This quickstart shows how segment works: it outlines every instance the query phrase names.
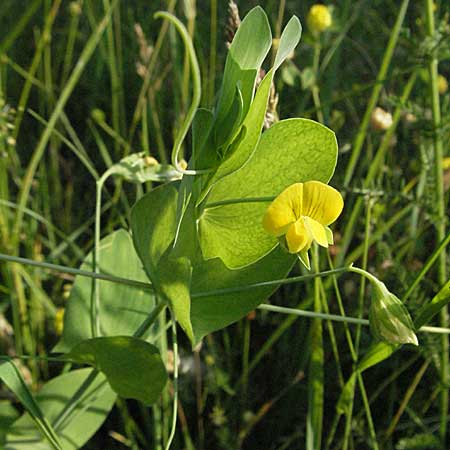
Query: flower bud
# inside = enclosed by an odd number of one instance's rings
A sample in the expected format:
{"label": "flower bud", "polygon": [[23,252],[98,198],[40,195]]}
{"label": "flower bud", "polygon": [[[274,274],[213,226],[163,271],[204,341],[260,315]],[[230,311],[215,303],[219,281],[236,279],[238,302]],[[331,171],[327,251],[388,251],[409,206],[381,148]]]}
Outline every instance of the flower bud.
{"label": "flower bud", "polygon": [[409,344],[418,345],[418,341],[414,331],[413,322],[407,309],[404,305],[395,295],[388,291],[384,283],[379,281],[374,287],[374,296],[370,308],[369,319],[371,330],[375,337],[383,341],[393,344]]}
{"label": "flower bud", "polygon": [[69,12],[72,17],[74,17],[78,16],[82,13],[82,9],[80,3],[76,1],[72,1],[69,5]]}
{"label": "flower bud", "polygon": [[307,19],[307,23],[309,28],[313,34],[318,34],[324,31],[329,28],[332,24],[332,17],[329,9],[326,5],[318,4],[314,4],[310,9],[308,13]]}
{"label": "flower bud", "polygon": [[105,120],[105,112],[98,108],[95,108],[95,109],[91,111],[91,115],[92,119],[96,121],[97,123],[106,121]]}
{"label": "flower bud", "polygon": [[179,166],[182,170],[186,170],[188,166],[188,164],[186,160],[185,159],[181,159],[179,162]]}
{"label": "flower bud", "polygon": [[144,156],[144,163],[145,167],[151,167],[155,166],[159,164],[156,158],[146,155],[148,156]]}

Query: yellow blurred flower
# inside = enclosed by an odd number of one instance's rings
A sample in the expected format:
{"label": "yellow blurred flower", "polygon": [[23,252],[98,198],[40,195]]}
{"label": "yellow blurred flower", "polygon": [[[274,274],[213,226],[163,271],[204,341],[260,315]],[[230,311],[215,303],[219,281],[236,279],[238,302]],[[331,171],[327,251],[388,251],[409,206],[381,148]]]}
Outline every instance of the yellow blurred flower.
{"label": "yellow blurred flower", "polygon": [[438,78],[438,88],[439,94],[443,95],[444,94],[447,92],[448,88],[448,82],[446,78],[442,75],[439,75]]}
{"label": "yellow blurred flower", "polygon": [[64,324],[64,320],[65,308],[57,308],[54,320],[55,331],[58,336],[62,335]]}
{"label": "yellow blurred flower", "polygon": [[269,233],[277,237],[285,235],[286,244],[289,252],[298,254],[305,266],[309,268],[309,261],[307,253],[313,241],[324,247],[333,244],[332,232],[328,226],[338,218],[343,208],[343,200],[341,194],[333,188],[319,181],[309,181],[304,183],[295,183],[284,190],[269,206],[263,219],[263,227]]}
{"label": "yellow blurred flower", "polygon": [[444,157],[442,161],[442,164],[443,170],[447,170],[450,169],[450,157]]}
{"label": "yellow blurred flower", "polygon": [[332,17],[329,9],[326,5],[318,4],[314,4],[310,9],[307,16],[307,22],[308,26],[312,33],[317,34],[322,32],[329,28],[332,24]]}

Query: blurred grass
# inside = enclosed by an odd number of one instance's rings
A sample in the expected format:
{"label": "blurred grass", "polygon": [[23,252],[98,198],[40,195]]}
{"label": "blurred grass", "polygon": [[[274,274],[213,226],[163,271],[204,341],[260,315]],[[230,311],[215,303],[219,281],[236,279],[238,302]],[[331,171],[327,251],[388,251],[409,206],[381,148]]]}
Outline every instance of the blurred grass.
{"label": "blurred grass", "polygon": [[[176,129],[182,122],[191,94],[188,64],[176,35],[168,25],[151,19],[156,10],[172,10],[186,23],[198,53],[205,95],[203,106],[212,106],[226,55],[227,2],[186,0],[116,2],[111,1],[2,0],[0,19],[0,251],[77,267],[92,245],[96,178],[125,154],[142,150],[166,163]],[[293,13],[299,16],[305,29],[301,44],[276,80],[280,118],[299,116],[322,120],[337,133],[341,154],[332,184],[346,193],[346,208],[335,232],[337,245],[331,249],[334,263],[356,261],[381,278],[399,297],[406,293],[412,313],[435,294],[448,277],[446,248],[414,290],[408,290],[423,265],[449,231],[446,221],[450,172],[442,172],[440,157],[449,155],[450,95],[438,92],[437,73],[450,78],[449,9],[445,1],[437,2],[433,14],[431,2],[403,2],[403,10],[396,0],[358,1],[343,0],[333,5],[333,27],[320,38],[320,48],[306,28],[306,14],[312,2],[262,0],[275,32]],[[310,357],[323,355],[323,434],[318,421],[313,431],[322,438],[322,448],[394,449],[439,448],[431,438],[440,436],[441,448],[446,448],[448,373],[446,339],[422,334],[419,349],[405,349],[363,375],[356,389],[351,417],[339,422],[335,412],[337,398],[359,355],[363,355],[372,340],[367,329],[324,323],[319,337],[313,321],[259,312],[208,338],[193,356],[182,340],[179,427],[173,448],[305,449],[307,419],[313,412],[307,396],[321,393],[307,388],[315,372],[308,369]],[[2,321],[13,324],[14,342],[2,327],[0,342],[2,353],[45,355],[56,340],[53,318],[56,307],[63,307],[71,276],[57,277],[39,269],[1,264],[0,303]],[[86,449],[159,448],[169,433],[170,387],[159,404],[149,411],[132,402],[121,402]],[[282,287],[271,300],[274,304],[312,309],[327,308],[332,312],[366,317],[370,298],[367,286],[346,275],[337,286],[324,282]],[[140,193],[115,181],[107,184],[102,227],[104,234],[128,223],[129,207]],[[58,366],[31,360],[22,368],[29,371],[34,388],[59,371]],[[387,132],[370,126],[372,107],[379,106],[393,113],[393,124]],[[259,2],[248,0],[239,2],[241,16]],[[111,21],[103,21],[110,7]],[[321,270],[328,267],[323,254]],[[161,344],[167,355],[167,342]]]}

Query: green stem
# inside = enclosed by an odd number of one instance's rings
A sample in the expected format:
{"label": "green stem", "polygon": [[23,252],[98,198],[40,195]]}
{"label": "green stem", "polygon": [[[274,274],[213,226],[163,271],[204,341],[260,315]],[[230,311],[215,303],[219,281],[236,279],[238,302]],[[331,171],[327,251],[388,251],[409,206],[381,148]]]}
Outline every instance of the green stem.
{"label": "green stem", "polygon": [[426,262],[407,291],[402,298],[402,301],[405,302],[409,297],[420,282],[434,264],[436,260],[441,254],[441,253],[445,255],[444,249],[450,244],[450,232],[443,241],[439,245],[433,253]]}
{"label": "green stem", "polygon": [[[111,88],[111,96],[112,116],[113,130],[120,136],[120,112],[121,114],[120,95],[121,85],[117,67],[117,63],[113,24],[111,20],[107,25],[106,32],[107,46],[108,58],[107,58],[109,67]],[[105,11],[108,11],[111,7],[109,0],[103,0],[103,4]],[[117,141],[115,143],[115,152],[119,157],[119,145]],[[128,153],[126,149],[125,151],[124,157]]]}
{"label": "green stem", "polygon": [[[442,161],[443,157],[443,144],[441,130],[442,125],[438,85],[438,57],[437,48],[433,49],[428,63],[429,79],[429,85],[431,97],[432,116],[434,131],[433,135],[436,206],[437,219],[435,223],[437,237],[438,241],[443,241],[446,235],[445,197],[444,196],[443,173]],[[449,341],[447,336],[443,336],[441,343],[441,381],[442,385],[440,419],[440,426],[439,430],[442,443],[445,445],[446,440],[449,403],[449,393],[448,386],[450,377],[449,372]],[[435,38],[435,25],[433,8],[434,4],[432,0],[425,0],[427,32],[429,39]],[[440,285],[446,284],[447,279],[446,252],[439,253],[438,268],[438,281]],[[441,326],[447,326],[449,320],[448,309],[445,307],[441,309]]]}
{"label": "green stem", "polygon": [[382,63],[370,98],[362,121],[352,147],[352,153],[344,177],[344,186],[347,187],[352,180],[353,174],[365,140],[372,112],[378,101],[383,84],[386,77],[397,42],[406,13],[409,2],[409,0],[403,0],[395,23],[391,33],[389,41],[383,57]]}
{"label": "green stem", "polygon": [[186,29],[182,23],[174,16],[165,12],[157,12],[154,17],[166,19],[172,23],[180,34],[189,57],[189,61],[192,74],[192,83],[193,83],[191,104],[188,110],[184,121],[176,135],[172,151],[171,161],[173,166],[181,173],[188,175],[193,175],[210,172],[210,169],[200,170],[184,170],[179,166],[178,157],[183,142],[189,130],[191,124],[201,100],[201,79],[200,70],[192,42]]}
{"label": "green stem", "polygon": [[[393,115],[393,122],[391,126],[384,135],[379,147],[371,164],[364,182],[363,187],[367,189],[371,186],[376,176],[379,172],[384,157],[391,143],[405,105],[409,97],[417,77],[416,70],[409,78],[403,90],[399,104],[396,108]],[[358,197],[354,205],[349,219],[347,222],[342,240],[340,244],[341,250],[336,261],[339,266],[344,259],[352,239],[357,221],[361,214],[361,210],[364,204],[363,198]]]}
{"label": "green stem", "polygon": [[112,9],[118,0],[115,0],[111,8],[100,23],[98,27],[88,41],[80,56],[76,65],[70,77],[57,102],[49,120],[48,125],[45,129],[37,145],[27,169],[23,180],[19,194],[18,209],[13,229],[12,238],[13,248],[17,247],[18,242],[23,219],[23,211],[28,200],[31,187],[36,170],[47,147],[48,142],[58,119],[61,115],[67,102],[77,83],[88,61],[96,48],[99,41],[111,16]]}
{"label": "green stem", "polygon": [[[148,94],[154,69],[159,60],[159,54],[168,29],[168,23],[164,22],[162,26],[157,39],[148,65],[146,68],[145,76],[134,111],[128,135],[128,143],[132,143],[135,131],[141,117],[143,108],[146,106],[146,98]],[[170,0],[166,10],[170,13],[173,12],[177,0]]]}
{"label": "green stem", "polygon": [[16,41],[18,37],[24,30],[28,29],[27,27],[28,23],[36,12],[43,0],[35,0],[30,4],[28,4],[23,14],[16,23],[14,27],[3,39],[0,43],[0,54],[6,53],[9,49]]}
{"label": "green stem", "polygon": [[210,15],[211,19],[210,26],[210,47],[209,64],[208,97],[208,106],[212,106],[214,104],[215,86],[216,66],[217,44],[217,0],[211,0],[210,4],[211,6],[211,11]]}
{"label": "green stem", "polygon": [[208,203],[205,208],[205,209],[210,208],[221,206],[232,205],[236,204],[249,203],[271,202],[274,200],[275,196],[270,196],[266,197],[252,197],[236,199],[227,199],[215,202]]}
{"label": "green stem", "polygon": [[[370,224],[371,220],[371,214],[372,204],[373,200],[369,197],[367,200],[367,205],[366,218],[364,238],[364,247],[362,262],[362,266],[363,270],[367,270],[367,265],[371,228]],[[366,288],[365,282],[365,278],[361,278],[359,295],[358,310],[358,317],[362,317],[363,312],[364,308],[365,288]],[[358,355],[361,333],[361,329],[362,328],[358,327],[356,332],[355,341],[356,352]]]}
{"label": "green stem", "polygon": [[177,337],[176,320],[174,312],[171,308],[170,310],[171,314],[172,329],[173,347],[174,362],[173,381],[173,402],[172,423],[171,430],[164,450],[169,450],[176,432],[177,415],[178,401],[178,344]]}
{"label": "green stem", "polygon": [[324,122],[324,118],[321,105],[320,98],[318,83],[319,71],[319,67],[321,48],[320,37],[316,36],[314,45],[314,49],[313,68],[315,80],[314,84],[311,89],[313,99],[318,121],[323,124]]}
{"label": "green stem", "polygon": [[153,286],[149,283],[138,281],[101,273],[96,273],[80,269],[76,269],[65,266],[37,261],[31,260],[27,258],[18,257],[0,253],[0,260],[12,262],[38,267],[43,269],[76,275],[108,281],[148,290],[153,290]]}
{"label": "green stem", "polygon": [[[202,292],[192,294],[190,298],[196,298],[217,295],[222,295],[249,290],[253,290],[258,287],[262,287],[276,285],[284,285],[299,282],[318,277],[322,277],[341,274],[347,272],[354,272],[365,276],[377,282],[379,282],[374,276],[367,272],[354,266],[350,266],[322,272],[300,276],[251,284],[233,288]],[[59,265],[30,260],[30,259],[7,255],[0,253],[0,260],[35,266],[40,268],[103,280],[148,290],[153,290],[152,284],[119,277],[77,269]],[[262,304],[257,307],[258,309],[281,313],[328,320],[358,324],[369,325],[369,320],[323,313],[318,313],[291,308],[282,307],[266,304]],[[424,326],[418,331],[435,333],[450,334],[450,328],[440,327]],[[155,315],[157,315],[168,305],[161,303],[156,307],[158,311]]]}

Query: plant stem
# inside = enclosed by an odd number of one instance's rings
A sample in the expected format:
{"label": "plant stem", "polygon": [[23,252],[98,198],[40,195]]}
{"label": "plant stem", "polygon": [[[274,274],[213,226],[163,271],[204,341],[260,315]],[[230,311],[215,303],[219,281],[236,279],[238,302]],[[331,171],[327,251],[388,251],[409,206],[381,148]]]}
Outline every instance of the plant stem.
{"label": "plant stem", "polygon": [[[364,188],[369,189],[380,169],[383,160],[392,140],[405,105],[409,97],[417,77],[417,72],[413,72],[406,83],[401,96],[399,105],[397,106],[393,115],[393,122],[391,126],[385,134],[375,155],[369,169],[363,184]],[[342,240],[340,244],[341,250],[336,259],[336,263],[340,265],[344,259],[351,242],[357,222],[364,204],[364,198],[358,197],[354,205],[349,219],[347,222]]]}
{"label": "plant stem", "polygon": [[76,275],[108,281],[148,290],[153,290],[153,286],[149,283],[133,280],[106,274],[92,272],[80,269],[76,269],[65,266],[37,261],[32,260],[25,258],[7,255],[0,253],[0,260],[18,263],[38,267],[43,269]]}
{"label": "plant stem", "polygon": [[[436,207],[437,219],[435,223],[437,238],[439,242],[443,241],[446,235],[446,224],[442,161],[443,157],[443,145],[441,131],[442,126],[438,85],[438,60],[437,47],[432,50],[428,64],[429,78],[429,85],[431,97],[432,116],[434,131],[433,135]],[[443,336],[441,342],[441,383],[442,387],[441,396],[440,426],[439,430],[442,443],[445,447],[447,429],[447,422],[449,395],[448,387],[449,381],[449,341],[447,336]],[[435,38],[435,29],[434,14],[433,10],[434,4],[432,0],[425,0],[427,32],[429,39]],[[439,255],[438,266],[438,281],[441,286],[447,282],[446,253],[442,251]],[[447,306],[441,309],[441,326],[447,326],[449,318]]]}
{"label": "plant stem", "polygon": [[[46,269],[113,282],[143,289],[149,290],[153,290],[152,284],[133,280],[84,270],[76,269],[64,266],[36,261],[25,258],[11,256],[0,253],[0,260],[30,265]],[[231,288],[195,293],[191,294],[191,298],[195,298],[239,292],[246,290],[252,290],[258,287],[277,285],[284,285],[299,282],[318,277],[322,277],[341,274],[349,271],[361,274],[369,278],[377,279],[371,274],[356,267],[350,266],[317,273],[277,280],[274,280]],[[366,325],[370,322],[365,319],[299,310],[300,309],[281,307],[267,304],[263,304],[256,307],[258,309],[281,313],[328,320]],[[450,328],[441,327],[423,326],[419,331],[435,333],[450,334]],[[165,308],[166,304],[162,303],[157,306],[159,311],[157,314]]]}
{"label": "plant stem", "polygon": [[211,107],[214,103],[215,87],[216,65],[217,53],[217,0],[211,0],[210,4],[211,9],[210,36],[210,47],[208,81],[208,94],[207,105]]}
{"label": "plant stem", "polygon": [[394,51],[406,13],[409,2],[409,0],[403,0],[395,23],[391,33],[389,41],[383,57],[382,63],[370,98],[362,121],[355,139],[353,145],[351,156],[344,177],[344,186],[347,187],[350,183],[365,140],[372,112],[378,101],[380,93],[386,77]]}
{"label": "plant stem", "polygon": [[177,338],[176,319],[173,310],[171,309],[172,334],[173,342],[174,369],[173,374],[173,401],[172,424],[170,434],[167,442],[164,450],[169,450],[176,432],[177,415],[178,401],[178,343]]}
{"label": "plant stem", "polygon": [[23,211],[28,200],[31,187],[36,170],[47,147],[48,142],[56,125],[57,120],[61,115],[66,104],[78,81],[88,61],[96,48],[99,41],[111,16],[112,9],[118,0],[114,0],[111,9],[107,12],[103,19],[86,44],[70,77],[57,102],[49,120],[48,125],[45,129],[37,145],[26,171],[21,188],[19,193],[18,208],[13,228],[12,239],[12,244],[15,249],[17,247],[23,218]]}

